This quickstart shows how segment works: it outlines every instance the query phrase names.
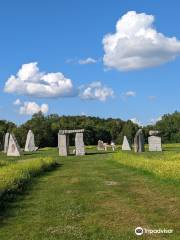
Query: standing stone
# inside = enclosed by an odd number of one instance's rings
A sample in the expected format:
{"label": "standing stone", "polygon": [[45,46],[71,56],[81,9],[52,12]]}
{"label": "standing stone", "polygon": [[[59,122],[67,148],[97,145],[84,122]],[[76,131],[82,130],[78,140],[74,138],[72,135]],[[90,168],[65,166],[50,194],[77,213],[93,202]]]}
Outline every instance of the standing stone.
{"label": "standing stone", "polygon": [[4,145],[4,153],[7,153],[9,141],[10,134],[8,132],[5,134]]}
{"label": "standing stone", "polygon": [[108,145],[108,143],[103,143],[104,147],[104,150],[107,151]]}
{"label": "standing stone", "polygon": [[122,151],[130,151],[131,149],[131,148],[128,141],[126,136],[124,136],[123,141],[122,147]]}
{"label": "standing stone", "polygon": [[136,134],[134,140],[134,151],[137,152],[144,152],[144,139],[142,131],[142,129],[139,129]]}
{"label": "standing stone", "polygon": [[158,135],[159,131],[157,130],[150,130],[149,133],[150,136],[154,136]]}
{"label": "standing stone", "polygon": [[9,141],[8,149],[7,152],[7,156],[19,156],[21,155],[21,151],[17,141],[14,135],[15,134],[10,134]]}
{"label": "standing stone", "polygon": [[66,134],[58,134],[58,139],[59,155],[62,156],[67,156],[69,152],[69,136]]}
{"label": "standing stone", "polygon": [[2,143],[0,141],[0,151],[2,151],[3,147]]}
{"label": "standing stone", "polygon": [[75,143],[76,151],[76,155],[85,155],[85,150],[83,138],[83,132],[78,132],[80,133],[76,133],[75,138]]}
{"label": "standing stone", "polygon": [[155,136],[150,136],[149,138],[148,136],[149,151],[162,151],[161,141],[161,137]]}
{"label": "standing stone", "polygon": [[104,150],[104,145],[103,141],[99,140],[98,139],[98,144],[97,149],[100,150]]}
{"label": "standing stone", "polygon": [[115,151],[115,144],[112,140],[111,143],[112,151]]}
{"label": "standing stone", "polygon": [[25,151],[28,152],[29,152],[35,151],[39,148],[35,146],[34,135],[32,131],[30,130],[29,130],[27,135],[25,147]]}

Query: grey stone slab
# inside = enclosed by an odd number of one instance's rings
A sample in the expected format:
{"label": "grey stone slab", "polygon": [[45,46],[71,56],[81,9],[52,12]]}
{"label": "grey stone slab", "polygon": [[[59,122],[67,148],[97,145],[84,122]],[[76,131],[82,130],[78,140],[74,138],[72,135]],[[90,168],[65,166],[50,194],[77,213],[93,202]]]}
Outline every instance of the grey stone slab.
{"label": "grey stone slab", "polygon": [[125,151],[130,151],[131,149],[130,145],[129,144],[128,140],[126,136],[125,135],[123,139],[122,150]]}
{"label": "grey stone slab", "polygon": [[104,144],[102,140],[98,140],[98,142],[97,149],[100,150],[104,150]]}
{"label": "grey stone slab", "polygon": [[5,135],[4,142],[4,153],[7,153],[9,142],[10,133],[7,132]]}
{"label": "grey stone slab", "polygon": [[112,151],[115,151],[116,146],[114,142],[112,140],[110,146],[112,147]]}
{"label": "grey stone slab", "polygon": [[21,151],[17,141],[14,135],[15,134],[10,134],[9,141],[8,149],[7,152],[7,156],[19,156],[21,155]]}
{"label": "grey stone slab", "polygon": [[155,130],[150,130],[149,133],[150,136],[154,135],[152,136],[154,136],[158,135],[159,131]]}
{"label": "grey stone slab", "polygon": [[149,151],[162,151],[161,138],[162,137],[154,136],[150,136],[149,138],[148,136]]}
{"label": "grey stone slab", "polygon": [[137,152],[144,152],[144,138],[143,134],[142,129],[139,129],[136,134],[134,140],[134,151]]}
{"label": "grey stone slab", "polygon": [[84,129],[78,129],[74,130],[59,130],[59,134],[65,134],[76,133],[80,133],[84,132]]}
{"label": "grey stone slab", "polygon": [[102,144],[104,145],[104,150],[107,151],[107,149],[109,146],[109,144],[107,143]]}
{"label": "grey stone slab", "polygon": [[65,134],[58,134],[58,141],[59,155],[62,156],[67,156],[69,152],[69,136]]}
{"label": "grey stone slab", "polygon": [[75,138],[75,143],[76,151],[76,155],[85,155],[85,150],[83,136],[83,132],[77,132]]}

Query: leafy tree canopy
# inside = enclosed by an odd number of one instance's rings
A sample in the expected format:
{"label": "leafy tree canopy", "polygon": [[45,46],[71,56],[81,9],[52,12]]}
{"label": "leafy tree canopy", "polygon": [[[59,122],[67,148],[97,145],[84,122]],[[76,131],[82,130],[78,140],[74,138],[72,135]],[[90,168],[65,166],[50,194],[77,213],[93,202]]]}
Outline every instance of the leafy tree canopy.
{"label": "leafy tree canopy", "polygon": [[[82,116],[58,116],[57,114],[53,114],[45,116],[40,112],[33,115],[31,119],[19,126],[16,126],[14,123],[3,120],[0,120],[0,139],[1,147],[4,140],[4,136],[6,132],[14,132],[15,135],[21,147],[24,147],[28,130],[30,129],[34,132],[35,136],[36,145],[40,147],[57,146],[57,134],[60,129],[78,129],[85,128],[84,140],[86,145],[96,145],[99,139],[105,142],[109,143],[113,140],[117,144],[122,144],[123,136],[126,135],[129,141],[132,143],[136,132],[139,128],[139,126],[131,121],[124,121],[120,119],[111,119],[113,118],[103,119],[98,117]],[[167,114],[162,117],[162,120],[158,121],[155,125],[150,125],[143,127],[143,130],[146,142],[148,136],[149,130],[159,130],[162,138],[162,142],[167,143],[176,142],[180,142],[180,113],[176,111],[172,114]],[[74,143],[74,136],[72,133],[70,136],[70,144],[73,145]]]}

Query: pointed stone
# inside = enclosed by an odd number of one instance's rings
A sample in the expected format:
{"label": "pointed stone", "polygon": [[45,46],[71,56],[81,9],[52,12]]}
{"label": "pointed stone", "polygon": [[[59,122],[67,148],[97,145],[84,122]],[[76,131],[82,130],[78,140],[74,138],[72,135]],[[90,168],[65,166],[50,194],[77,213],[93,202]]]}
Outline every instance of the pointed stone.
{"label": "pointed stone", "polygon": [[125,151],[130,151],[131,149],[131,148],[128,141],[126,136],[124,136],[122,147],[122,150]]}
{"label": "pointed stone", "polygon": [[9,142],[10,133],[7,132],[5,135],[4,144],[4,153],[7,153]]}
{"label": "pointed stone", "polygon": [[25,147],[25,151],[28,152],[29,152],[35,151],[39,148],[35,146],[34,135],[32,131],[30,130],[29,130],[27,135]]}
{"label": "pointed stone", "polygon": [[14,135],[15,134],[10,134],[9,141],[8,149],[7,152],[7,156],[19,156],[21,155],[21,151],[17,141]]}

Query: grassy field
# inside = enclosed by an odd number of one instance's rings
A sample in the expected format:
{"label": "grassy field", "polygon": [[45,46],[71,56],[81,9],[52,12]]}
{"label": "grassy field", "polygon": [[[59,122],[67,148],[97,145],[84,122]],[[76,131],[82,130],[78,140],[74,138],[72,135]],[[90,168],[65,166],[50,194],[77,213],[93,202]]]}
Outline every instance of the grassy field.
{"label": "grassy field", "polygon": [[[87,147],[87,156],[78,156],[58,157],[57,149],[46,148],[32,154],[27,154],[19,158],[8,158],[2,154],[0,156],[0,171],[12,165],[20,166],[23,162],[27,162],[32,159],[37,160],[40,158],[49,157],[56,160],[59,164],[54,170],[46,172],[37,177],[32,178],[23,191],[18,193],[14,199],[11,199],[6,202],[6,209],[1,210],[0,225],[0,239],[5,240],[90,240],[163,239],[180,239],[180,189],[179,182],[180,144],[174,145],[165,145],[163,153],[151,153],[147,152],[140,154],[135,154],[132,152],[120,152],[118,149],[115,153],[109,152],[101,152],[97,153],[94,147]],[[138,238],[134,233],[134,229],[138,226],[150,229],[173,229],[173,234],[161,234],[145,235]]]}

